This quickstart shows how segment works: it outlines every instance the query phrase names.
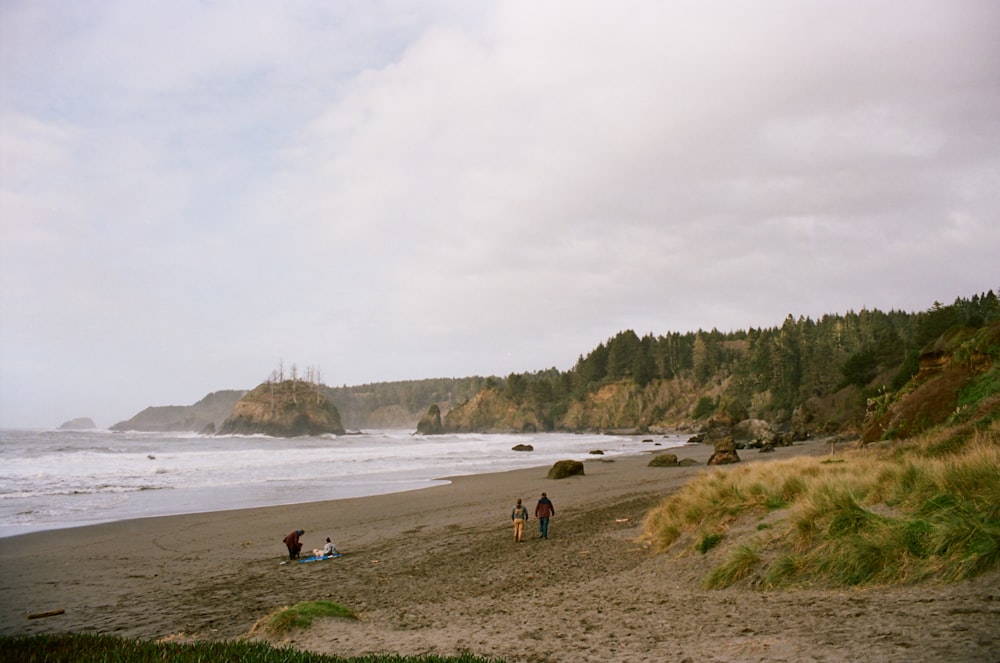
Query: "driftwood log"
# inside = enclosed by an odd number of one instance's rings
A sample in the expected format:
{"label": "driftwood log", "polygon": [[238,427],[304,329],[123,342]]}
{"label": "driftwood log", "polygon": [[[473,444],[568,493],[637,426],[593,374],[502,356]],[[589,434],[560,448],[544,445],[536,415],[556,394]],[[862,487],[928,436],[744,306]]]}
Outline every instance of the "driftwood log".
{"label": "driftwood log", "polygon": [[65,609],[60,608],[41,612],[29,613],[26,615],[27,619],[35,619],[42,618],[59,615],[65,613]]}

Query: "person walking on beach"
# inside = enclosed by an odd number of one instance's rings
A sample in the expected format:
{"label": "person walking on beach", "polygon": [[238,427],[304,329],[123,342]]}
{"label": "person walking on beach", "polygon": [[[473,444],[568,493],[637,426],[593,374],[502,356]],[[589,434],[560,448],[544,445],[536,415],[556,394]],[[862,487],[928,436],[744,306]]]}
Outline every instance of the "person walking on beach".
{"label": "person walking on beach", "polygon": [[522,504],[522,500],[518,498],[515,506],[512,511],[511,515],[514,526],[514,538],[515,542],[522,542],[524,526],[529,517],[529,513],[526,507]]}
{"label": "person walking on beach", "polygon": [[539,521],[539,528],[540,538],[544,539],[548,539],[548,530],[549,518],[555,514],[554,506],[547,496],[546,492],[543,492],[535,507],[535,516]]}
{"label": "person walking on beach", "polygon": [[289,552],[289,559],[295,559],[299,557],[299,554],[302,548],[302,543],[300,542],[300,538],[305,532],[303,529],[298,529],[285,536],[283,540]]}

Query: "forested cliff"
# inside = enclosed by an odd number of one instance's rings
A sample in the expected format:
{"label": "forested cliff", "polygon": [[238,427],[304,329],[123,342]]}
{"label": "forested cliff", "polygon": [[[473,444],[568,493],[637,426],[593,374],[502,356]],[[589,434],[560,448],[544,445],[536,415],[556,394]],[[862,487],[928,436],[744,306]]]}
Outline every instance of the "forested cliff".
{"label": "forested cliff", "polygon": [[793,437],[861,427],[870,399],[899,390],[920,370],[920,357],[950,332],[985,328],[1000,320],[1000,303],[992,291],[946,305],[938,303],[921,313],[868,311],[826,315],[818,320],[788,316],[780,327],[729,332],[715,330],[640,337],[631,330],[622,331],[579,359],[571,371],[561,372],[554,369],[488,381],[489,396],[480,394],[446,412],[443,430],[541,430],[676,429],[713,418],[730,422],[763,418]]}

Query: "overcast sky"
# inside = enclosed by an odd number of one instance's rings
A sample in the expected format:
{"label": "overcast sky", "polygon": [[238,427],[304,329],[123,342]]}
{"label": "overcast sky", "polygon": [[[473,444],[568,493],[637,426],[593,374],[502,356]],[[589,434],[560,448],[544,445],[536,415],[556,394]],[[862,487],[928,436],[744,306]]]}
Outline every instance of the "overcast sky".
{"label": "overcast sky", "polygon": [[918,311],[1000,287],[1000,3],[993,0],[780,2],[294,1],[5,0],[0,5],[0,427],[54,427],[73,417],[92,417],[101,428],[128,418],[149,405],[189,405],[213,390],[255,387],[279,366],[316,367],[330,385],[572,368],[578,357],[625,328],[641,334],[778,326],[785,318],[874,308]]}

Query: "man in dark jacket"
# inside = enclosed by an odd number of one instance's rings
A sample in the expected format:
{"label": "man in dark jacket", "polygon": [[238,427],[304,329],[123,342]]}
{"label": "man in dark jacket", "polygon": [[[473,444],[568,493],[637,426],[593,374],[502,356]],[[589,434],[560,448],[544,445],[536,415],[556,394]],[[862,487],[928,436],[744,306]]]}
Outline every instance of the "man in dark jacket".
{"label": "man in dark jacket", "polygon": [[554,507],[544,491],[536,504],[535,515],[539,522],[540,538],[547,539],[549,519],[555,512]]}
{"label": "man in dark jacket", "polygon": [[301,528],[290,533],[284,537],[283,541],[288,549],[290,559],[294,559],[298,558],[302,547],[302,544],[299,539],[300,536],[305,533]]}

